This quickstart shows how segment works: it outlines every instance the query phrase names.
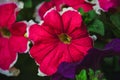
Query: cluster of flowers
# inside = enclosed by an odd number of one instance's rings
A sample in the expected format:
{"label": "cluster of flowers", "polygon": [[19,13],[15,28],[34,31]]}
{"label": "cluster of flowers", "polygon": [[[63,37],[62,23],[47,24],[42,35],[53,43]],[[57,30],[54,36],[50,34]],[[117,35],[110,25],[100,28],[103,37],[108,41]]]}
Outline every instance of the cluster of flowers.
{"label": "cluster of flowers", "polygon": [[[23,7],[23,3],[11,0],[0,0],[0,73],[4,74],[8,76],[15,76],[19,75],[20,71],[20,70],[15,68],[14,65],[17,60],[18,56],[18,54],[25,53],[29,53],[30,55],[36,62],[39,66],[38,73],[38,75],[43,76],[52,76],[52,80],[60,80],[69,78],[74,79],[75,77],[76,71],[78,71],[85,68],[90,68],[97,69],[99,66],[99,60],[108,55],[119,55],[120,53],[120,40],[118,39],[114,39],[113,41],[106,45],[106,47],[102,50],[96,49],[93,47],[94,39],[89,34],[86,27],[85,23],[83,22],[82,15],[77,9],[81,8],[86,12],[90,11],[91,10],[95,10],[99,15],[101,11],[107,12],[109,9],[118,7],[120,3],[120,1],[118,0],[52,0],[48,2],[44,2],[40,4],[37,8],[36,14],[36,20],[40,22],[38,23],[37,23],[30,21],[29,22],[25,21],[21,21],[17,22],[16,17],[19,13],[19,12]],[[34,45],[30,48],[29,44],[30,42]]]}

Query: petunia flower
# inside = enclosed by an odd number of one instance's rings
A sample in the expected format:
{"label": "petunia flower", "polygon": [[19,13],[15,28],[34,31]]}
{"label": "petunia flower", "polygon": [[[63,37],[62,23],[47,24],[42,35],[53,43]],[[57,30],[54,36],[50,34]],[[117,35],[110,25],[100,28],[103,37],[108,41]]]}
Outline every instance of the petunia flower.
{"label": "petunia flower", "polygon": [[103,12],[107,12],[112,8],[116,8],[114,7],[120,6],[120,1],[118,0],[87,0],[85,1],[89,3],[96,4],[93,6],[93,10],[94,8],[98,14],[100,14],[100,10],[105,11]]}
{"label": "petunia flower", "polygon": [[44,21],[40,24],[42,25],[34,24],[29,27],[28,34],[29,39],[33,42],[33,46],[32,47],[30,50],[30,55],[34,58],[36,62],[39,66],[39,74],[37,75],[47,75],[49,76],[55,73],[56,72],[59,65],[60,64],[63,62],[69,62],[69,63],[73,62],[77,62],[83,59],[89,49],[92,48],[93,44],[93,42],[87,31],[85,24],[83,23],[81,14],[72,8],[67,8],[66,11],[62,12],[59,13],[55,8],[53,8],[46,12],[46,13],[44,16]]}
{"label": "petunia flower", "polygon": [[56,73],[52,76],[51,80],[64,80],[71,79],[75,79],[75,76],[77,72],[83,69],[88,69],[90,68],[94,70],[100,69],[100,63],[104,57],[116,56],[120,56],[120,39],[113,39],[111,42],[106,45],[104,49],[99,49],[93,48],[88,51],[88,53],[84,58],[84,59],[78,62],[74,63],[69,63],[65,62],[61,63]]}
{"label": "petunia flower", "polygon": [[[43,19],[43,15],[47,12],[46,11],[53,7],[56,7],[57,10],[60,11],[64,8],[69,7],[71,7],[77,10],[80,8],[83,8],[84,11],[87,12],[93,9],[92,8],[93,5],[88,3],[83,0],[52,0],[48,2],[44,2],[40,4],[37,8],[37,13],[36,11],[37,15],[39,15],[40,15],[40,19]],[[37,17],[38,21],[39,20],[38,16]]]}
{"label": "petunia flower", "polygon": [[8,3],[4,3],[0,4],[0,73],[4,74],[8,76],[16,76],[18,75],[20,71],[14,67],[13,67],[15,63],[17,60],[18,54],[16,53],[22,53],[26,51],[27,50],[27,46],[28,42],[27,38],[24,37],[25,32],[26,34],[26,29],[27,25],[26,22],[23,21],[19,22],[15,22],[17,13],[18,13],[18,9],[19,11],[17,4],[13,2],[6,2]]}

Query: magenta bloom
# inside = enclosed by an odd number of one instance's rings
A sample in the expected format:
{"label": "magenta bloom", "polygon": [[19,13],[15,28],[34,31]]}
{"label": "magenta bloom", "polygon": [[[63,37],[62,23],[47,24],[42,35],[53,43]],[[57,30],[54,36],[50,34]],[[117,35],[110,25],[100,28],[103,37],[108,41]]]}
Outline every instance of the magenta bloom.
{"label": "magenta bloom", "polygon": [[52,7],[44,16],[44,21],[41,25],[35,24],[31,25],[31,26],[29,29],[29,37],[31,41],[32,39],[33,45],[33,46],[30,51],[30,55],[34,58],[37,63],[38,65],[39,63],[39,73],[40,71],[42,72],[46,75],[50,75],[54,74],[57,70],[58,67],[61,62],[77,62],[84,58],[84,57],[87,53],[88,50],[93,46],[92,39],[90,38],[85,25],[83,23],[81,14],[77,12],[77,11],[73,9],[69,10],[70,8],[64,12],[60,14],[53,8]]}
{"label": "magenta bloom", "polygon": [[115,8],[119,2],[120,5],[119,0],[98,0],[99,2],[100,7],[105,11],[107,11],[111,8]]}
{"label": "magenta bloom", "polygon": [[83,8],[84,11],[87,12],[93,9],[92,8],[93,5],[86,2],[84,1],[86,0],[52,0],[49,2],[44,2],[41,4],[40,5],[38,8],[38,10],[37,14],[40,15],[41,18],[43,18],[43,16],[46,12],[46,11],[55,6],[58,11],[61,11],[63,9],[61,8],[67,7],[71,7],[77,10],[80,8]]}
{"label": "magenta bloom", "polygon": [[0,4],[0,73],[2,73],[1,70],[6,71],[10,69],[15,63],[17,59],[17,54],[18,52],[21,53],[25,52],[27,49],[27,45],[28,41],[24,36],[24,35],[26,32],[26,30],[27,24],[24,22],[23,21],[14,23],[16,19],[16,15],[17,11],[16,11],[18,7],[17,6],[15,3],[7,3],[5,4]]}
{"label": "magenta bloom", "polygon": [[3,3],[5,4],[0,4],[0,29],[1,27],[5,27],[5,26],[9,28],[10,26],[11,28],[11,25],[15,22],[16,18],[16,13],[17,5],[14,3],[5,3],[7,4]]}
{"label": "magenta bloom", "polygon": [[120,6],[120,1],[118,0],[90,0],[92,1],[87,0],[85,1],[93,4],[96,4],[92,7],[97,11],[101,10],[106,12],[110,9],[113,8],[117,8],[115,7]]}

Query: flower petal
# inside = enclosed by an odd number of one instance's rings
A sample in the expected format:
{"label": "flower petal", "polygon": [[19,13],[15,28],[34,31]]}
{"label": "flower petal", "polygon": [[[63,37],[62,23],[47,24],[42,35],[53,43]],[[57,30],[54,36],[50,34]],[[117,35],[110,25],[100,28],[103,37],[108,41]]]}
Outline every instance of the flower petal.
{"label": "flower petal", "polygon": [[92,7],[94,6],[88,3],[84,2],[85,3],[82,3],[78,5],[73,5],[73,8],[77,10],[80,8],[81,8],[85,11],[83,12],[87,12],[93,9]]}
{"label": "flower petal", "polygon": [[30,27],[28,31],[29,35],[28,35],[30,40],[34,41],[32,42],[38,42],[36,41],[40,42],[39,41],[49,42],[53,40],[54,41],[56,40],[54,40],[56,36],[52,33],[55,31],[51,30],[48,26],[42,26],[35,24],[31,26]]}
{"label": "flower petal", "polygon": [[109,9],[115,6],[114,1],[115,0],[98,0],[98,2],[100,6],[104,11],[108,11]]}
{"label": "flower petal", "polygon": [[49,10],[45,13],[44,17],[44,21],[43,25],[49,26],[50,28],[54,30],[56,34],[58,34],[62,32],[63,32],[63,26],[61,17],[59,13],[53,8]]}
{"label": "flower petal", "polygon": [[71,62],[72,60],[67,48],[67,45],[64,44],[60,42],[61,43],[56,43],[58,42],[54,43],[55,42],[50,43],[44,43],[40,42],[42,43],[36,44],[31,48],[30,53],[31,55],[36,61],[40,66],[39,69],[40,67],[40,72],[41,70],[44,74],[51,75],[55,73],[60,63],[65,62]]}
{"label": "flower petal", "polygon": [[70,10],[67,10],[69,11],[64,12],[62,16],[62,18],[64,26],[64,32],[66,33],[73,38],[76,38],[81,36],[82,34],[82,36],[87,34],[87,30],[85,25],[84,27],[84,24],[83,24],[81,15],[76,11],[72,10],[74,11]]}
{"label": "flower petal", "polygon": [[93,45],[93,39],[92,41],[91,37],[87,36],[88,37],[84,37],[73,40],[72,43],[75,44],[86,47],[92,47]]}
{"label": "flower petal", "polygon": [[37,17],[40,16],[41,18],[42,19],[43,19],[43,15],[51,8],[54,6],[54,3],[51,1],[47,2],[44,2],[40,4],[37,8],[37,15],[38,13]]}
{"label": "flower petal", "polygon": [[86,54],[87,54],[89,49],[93,47],[92,40],[90,37],[86,37],[78,39],[72,41],[69,47],[69,54],[70,54],[73,61],[71,62],[74,62],[82,60]]}
{"label": "flower petal", "polygon": [[17,5],[14,3],[8,3],[6,4],[1,4],[0,7],[0,27],[8,27],[8,28],[15,22],[16,18],[16,11]]}
{"label": "flower petal", "polygon": [[48,44],[44,43],[36,44],[32,47],[30,51],[30,55],[36,60],[37,64],[41,65],[40,66],[40,71],[41,71],[46,74],[49,75],[50,74],[54,74],[52,73],[56,71],[55,70],[51,72],[51,69],[57,69],[52,67],[53,66],[57,66],[55,65],[50,66],[52,65],[48,65],[53,63],[50,61],[54,58],[52,57],[55,56],[55,53],[52,52],[55,52],[56,49],[54,48],[58,45],[56,43],[55,45],[52,41],[52,43],[46,43]]}
{"label": "flower petal", "polygon": [[15,52],[19,52],[22,53],[26,51],[28,47],[27,44],[28,46],[28,39],[23,36],[11,36],[9,40],[9,44],[10,48],[11,49]]}
{"label": "flower petal", "polygon": [[57,73],[56,72],[53,76],[52,74],[51,80],[63,80],[74,79],[75,77],[76,70],[76,66],[79,64],[75,63],[70,63],[64,62],[60,64],[58,68]]}
{"label": "flower petal", "polygon": [[[120,39],[113,39],[110,43],[105,46],[106,51],[107,50],[110,49],[114,51],[116,53],[119,53],[120,51]],[[118,55],[119,55],[120,54],[118,54]]]}
{"label": "flower petal", "polygon": [[9,44],[9,40],[6,38],[0,38],[0,68],[3,70],[7,70],[15,64],[15,62],[13,61],[15,61],[17,56],[16,52],[13,52],[10,48]]}
{"label": "flower petal", "polygon": [[[68,50],[66,50],[67,46],[63,44],[59,43],[58,46],[55,47],[54,50],[53,50],[45,57],[40,65],[40,70],[44,72],[48,75],[50,76],[50,75],[54,74],[57,70],[58,67],[60,63],[65,61],[66,62],[71,62],[68,52]],[[63,54],[68,54],[66,56]]]}
{"label": "flower petal", "polygon": [[64,3],[69,6],[72,7],[77,10],[80,8],[83,8],[84,11],[87,12],[91,10],[92,10],[92,5],[88,3],[85,2],[85,0],[75,0],[77,1],[71,0],[64,0]]}
{"label": "flower petal", "polygon": [[27,25],[26,22],[22,21],[14,23],[10,29],[11,34],[17,36],[24,36],[24,35],[26,32]]}

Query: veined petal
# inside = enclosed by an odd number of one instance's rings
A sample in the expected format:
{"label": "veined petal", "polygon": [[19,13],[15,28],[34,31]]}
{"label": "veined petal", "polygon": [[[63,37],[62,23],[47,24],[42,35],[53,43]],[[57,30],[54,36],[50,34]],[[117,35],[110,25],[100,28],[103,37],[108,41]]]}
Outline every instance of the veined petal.
{"label": "veined petal", "polygon": [[68,10],[70,9],[66,10],[67,11],[62,14],[62,19],[64,27],[64,32],[67,32],[68,34],[74,30],[74,29],[78,27],[79,29],[81,27],[82,19],[81,15],[76,11],[74,9],[72,10]]}
{"label": "veined petal", "polygon": [[93,42],[92,44],[93,40],[89,37],[85,37],[81,38],[73,40],[71,45],[74,49],[75,47],[75,50],[79,52],[79,54],[82,54],[84,56],[87,54],[89,49],[93,47]]}
{"label": "veined petal", "polygon": [[44,43],[40,42],[42,43],[35,43],[34,45],[30,50],[30,55],[35,58],[38,58],[36,59],[37,63],[41,63],[41,61],[45,58],[43,57],[47,57],[45,56],[50,53],[50,51],[54,49],[57,45],[57,43],[52,42],[46,43],[42,42]]}
{"label": "veined petal", "polygon": [[12,51],[9,47],[10,47],[9,44],[9,40],[6,38],[0,38],[0,68],[3,70],[7,70],[15,64],[17,55],[16,52]]}
{"label": "veined petal", "polygon": [[34,41],[32,42],[36,42],[39,41],[37,42],[42,41],[49,42],[51,40],[55,39],[55,37],[53,33],[52,35],[53,31],[54,30],[52,30],[47,26],[42,26],[35,24],[31,26],[30,26],[29,30],[27,31],[29,31],[29,35],[28,35],[30,40]]}
{"label": "veined petal", "polygon": [[27,47],[28,43],[28,39],[23,36],[11,36],[9,40],[9,45],[11,50],[12,49],[14,52],[18,52],[23,53],[27,50],[28,46]]}
{"label": "veined petal", "polygon": [[72,40],[72,43],[75,44],[86,47],[90,47],[93,46],[93,41],[91,37],[87,36],[85,37],[84,37]]}
{"label": "veined petal", "polygon": [[49,10],[45,13],[44,17],[44,21],[43,25],[49,26],[50,28],[54,30],[56,34],[58,34],[62,32],[63,32],[63,25],[61,17],[59,13],[53,8]]}
{"label": "veined petal", "polygon": [[69,11],[64,12],[62,16],[62,18],[64,26],[64,32],[66,33],[74,39],[75,38],[88,34],[87,31],[86,26],[83,24],[81,15],[76,11],[72,10],[74,11],[71,10],[67,10]]}
{"label": "veined petal", "polygon": [[27,22],[23,21],[18,22],[14,23],[10,29],[11,34],[15,36],[24,36],[25,32],[26,34]]}
{"label": "veined petal", "polygon": [[[40,69],[40,71],[44,72],[43,73],[48,75],[49,72],[49,74],[53,74],[53,71],[50,73],[50,69],[51,67],[52,70],[51,66],[55,66],[57,65],[48,65],[51,63],[52,64],[52,62],[51,61],[55,55],[55,53],[53,53],[53,50],[55,52],[56,48],[58,44],[53,42],[49,43],[44,43],[36,44],[32,47],[30,51],[30,55],[36,60],[37,64],[39,64],[41,69],[42,68],[42,70]],[[50,67],[49,70],[48,67]],[[52,56],[53,56],[53,57],[49,57]],[[49,61],[46,61],[47,60]]]}
{"label": "veined petal", "polygon": [[15,22],[16,18],[16,11],[17,5],[14,3],[7,3],[5,4],[1,4],[0,7],[0,27],[8,27],[8,28]]}
{"label": "veined petal", "polygon": [[68,50],[66,48],[68,47],[66,45],[59,43],[53,50],[49,52],[50,53],[46,55],[48,56],[45,56],[43,60],[40,64],[40,70],[44,73],[50,76],[50,75],[54,74],[57,70],[58,67],[61,62],[71,62],[70,57],[68,53]]}

